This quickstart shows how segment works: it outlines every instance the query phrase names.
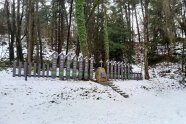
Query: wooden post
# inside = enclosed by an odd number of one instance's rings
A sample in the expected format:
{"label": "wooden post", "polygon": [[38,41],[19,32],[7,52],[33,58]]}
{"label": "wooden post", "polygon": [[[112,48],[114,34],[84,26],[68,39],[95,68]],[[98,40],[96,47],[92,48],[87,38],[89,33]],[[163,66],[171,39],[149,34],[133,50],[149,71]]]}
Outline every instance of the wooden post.
{"label": "wooden post", "polygon": [[32,64],[33,63],[29,62],[29,77],[31,77],[31,68]]}
{"label": "wooden post", "polygon": [[90,67],[89,78],[92,79],[93,79],[93,68],[94,58],[92,56],[90,59]]}
{"label": "wooden post", "polygon": [[60,79],[64,79],[64,65],[65,55],[62,53],[59,54],[60,58],[60,62],[59,73],[59,77]]}
{"label": "wooden post", "polygon": [[78,75],[80,81],[82,79],[83,71],[83,58],[81,56],[79,59],[79,68]]}
{"label": "wooden post", "polygon": [[49,77],[49,64],[47,64],[47,77]]}
{"label": "wooden post", "polygon": [[120,62],[117,63],[117,68],[118,74],[117,75],[117,79],[120,79]]}
{"label": "wooden post", "polygon": [[124,64],[124,78],[126,81],[127,77],[127,67],[125,62]]}
{"label": "wooden post", "polygon": [[128,64],[126,64],[126,69],[127,79],[129,79],[129,73]]}
{"label": "wooden post", "polygon": [[85,62],[84,75],[84,79],[87,80],[88,78],[88,57],[87,56],[84,58]]}
{"label": "wooden post", "polygon": [[121,67],[120,65],[121,71],[121,78],[119,78],[123,80],[124,78],[124,73],[123,66],[123,62],[121,62]]}
{"label": "wooden post", "polygon": [[43,75],[41,76],[45,77],[45,64],[43,62],[43,71],[42,69]]}
{"label": "wooden post", "polygon": [[114,79],[117,79],[117,64],[115,60],[114,65]]}
{"label": "wooden post", "polygon": [[59,53],[55,52],[52,54],[52,73],[51,71],[52,75],[51,73],[52,77],[52,78],[56,78],[56,74],[57,68],[56,70],[57,66],[57,62],[58,54]]}
{"label": "wooden post", "polygon": [[34,77],[36,77],[36,75],[37,63],[34,63]]}
{"label": "wooden post", "polygon": [[16,69],[17,61],[14,61],[13,64],[13,77],[17,76],[16,75]]}
{"label": "wooden post", "polygon": [[26,77],[27,73],[27,62],[24,62],[24,77]]}
{"label": "wooden post", "polygon": [[39,62],[38,67],[38,77],[40,77],[41,65]]}
{"label": "wooden post", "polygon": [[110,77],[110,73],[109,70],[110,66],[109,68],[110,62],[109,60],[106,61],[107,69],[106,67],[107,71],[107,79],[111,78]]}
{"label": "wooden post", "polygon": [[73,58],[73,74],[72,72],[73,79],[77,79],[76,78],[77,73],[76,75],[77,67],[77,57],[76,54]]}
{"label": "wooden post", "polygon": [[70,79],[70,67],[71,59],[71,55],[69,55],[71,54],[67,55],[67,61],[66,74],[66,78],[67,80]]}
{"label": "wooden post", "polygon": [[128,62],[128,79],[132,79],[131,78],[130,72],[131,74],[130,69],[130,64]]}
{"label": "wooden post", "polygon": [[113,65],[114,65],[113,61],[109,62],[111,63],[111,69],[109,70],[111,70],[110,74],[111,72],[110,77],[112,80],[114,76],[113,73]]}
{"label": "wooden post", "polygon": [[18,76],[21,77],[21,72],[22,68],[21,70],[22,66],[22,62],[19,62],[19,69]]}

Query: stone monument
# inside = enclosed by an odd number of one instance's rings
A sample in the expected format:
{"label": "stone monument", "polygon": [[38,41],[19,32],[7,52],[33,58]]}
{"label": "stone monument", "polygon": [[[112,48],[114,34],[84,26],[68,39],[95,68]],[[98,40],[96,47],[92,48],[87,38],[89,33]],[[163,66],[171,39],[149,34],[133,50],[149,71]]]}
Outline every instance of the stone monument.
{"label": "stone monument", "polygon": [[98,67],[96,70],[96,74],[95,75],[96,81],[100,83],[105,82],[107,82],[107,77],[106,72],[104,68],[102,68],[102,64],[103,62],[101,59],[100,64],[101,62],[101,67]]}

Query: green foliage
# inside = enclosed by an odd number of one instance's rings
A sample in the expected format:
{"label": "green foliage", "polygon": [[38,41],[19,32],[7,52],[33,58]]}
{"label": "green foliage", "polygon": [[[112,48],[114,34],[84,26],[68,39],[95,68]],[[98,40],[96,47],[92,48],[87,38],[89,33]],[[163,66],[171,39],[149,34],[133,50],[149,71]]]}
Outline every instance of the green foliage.
{"label": "green foliage", "polygon": [[104,14],[104,40],[105,54],[105,60],[108,60],[109,58],[109,41],[108,37],[107,24],[106,11]]}
{"label": "green foliage", "polygon": [[77,30],[79,38],[80,44],[80,48],[83,55],[83,56],[87,56],[89,54],[88,50],[88,46],[86,41],[87,39],[85,24],[84,14],[83,3],[84,5],[84,0],[75,0],[75,17],[77,25]]}
{"label": "green foliage", "polygon": [[130,32],[128,29],[128,28],[125,21],[122,18],[122,17],[119,10],[118,12],[117,9],[115,7],[111,7],[112,13],[109,18],[108,23],[108,27],[109,45],[110,50],[109,52],[110,56],[110,60],[114,59],[115,60],[119,61],[123,61],[124,59],[131,63],[132,61],[133,63],[132,55],[134,54],[133,49],[133,42],[129,42]]}

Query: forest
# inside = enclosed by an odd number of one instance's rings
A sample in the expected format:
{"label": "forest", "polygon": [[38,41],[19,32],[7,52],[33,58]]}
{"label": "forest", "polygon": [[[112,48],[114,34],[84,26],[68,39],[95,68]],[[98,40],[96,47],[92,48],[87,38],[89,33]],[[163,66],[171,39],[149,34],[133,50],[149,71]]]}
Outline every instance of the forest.
{"label": "forest", "polygon": [[0,0],[0,124],[186,124],[186,17],[186,0]]}
{"label": "forest", "polygon": [[[20,61],[35,62],[42,63],[47,60],[43,58],[47,53],[44,52],[47,46],[51,51],[55,51],[59,53],[63,52],[66,54],[73,53],[77,55],[86,56],[90,57],[94,55],[95,61],[95,66],[98,68],[100,59],[104,61],[104,65],[107,60],[124,61],[124,62],[140,64],[144,67],[145,79],[149,79],[149,66],[152,66],[157,63],[164,61],[168,61],[176,63],[181,63],[181,71],[186,74],[186,54],[185,50],[186,44],[186,0],[0,0],[0,40],[6,37],[8,42],[0,41],[0,45],[7,44],[8,46],[8,58],[1,58],[0,62],[1,66],[9,65],[15,60]],[[174,51],[179,50],[179,53]],[[181,46],[178,48],[175,46]]]}

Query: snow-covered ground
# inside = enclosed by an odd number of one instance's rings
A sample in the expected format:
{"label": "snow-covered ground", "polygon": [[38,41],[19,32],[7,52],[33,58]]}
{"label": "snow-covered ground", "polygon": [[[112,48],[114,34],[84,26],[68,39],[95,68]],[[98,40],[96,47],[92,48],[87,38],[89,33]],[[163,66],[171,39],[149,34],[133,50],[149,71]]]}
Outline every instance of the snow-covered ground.
{"label": "snow-covered ground", "polygon": [[[125,98],[111,89],[112,88],[90,81],[75,81],[71,80],[67,81],[62,81],[57,78],[56,79],[46,78],[28,78],[28,81],[24,81],[24,77],[12,77],[12,69],[4,70],[0,70],[0,124],[88,124],[161,124],[186,124],[186,91],[185,86],[180,84],[180,81],[184,82],[183,74],[180,73],[180,64],[168,63],[163,63],[150,67],[149,71],[151,79],[149,81],[145,80],[137,81],[123,81],[119,80],[117,81],[111,80],[122,91],[129,95],[129,98]],[[4,60],[8,59],[8,44],[0,44],[0,60]],[[53,51],[48,48],[47,44],[43,44],[44,58],[48,60]],[[133,72],[141,72],[140,66],[133,65]],[[23,52],[26,56],[26,46],[23,44]],[[72,49],[69,53],[74,54]],[[5,37],[4,42],[8,40]]]}
{"label": "snow-covered ground", "polygon": [[[180,75],[175,73],[173,78],[169,79],[172,73],[176,71],[176,65],[167,66],[162,69],[161,64],[154,68],[150,68],[150,76],[153,77],[150,81],[145,80],[137,81],[113,81],[113,83],[130,96],[128,98],[124,98],[107,86],[104,86],[94,82],[88,81],[75,81],[71,80],[67,81],[62,81],[58,79],[44,78],[29,78],[26,82],[23,77],[12,77],[11,69],[0,71],[0,124],[76,124],[150,124],[186,124],[186,90],[182,84],[181,86],[178,82],[181,77]],[[137,70],[137,67],[133,68]]]}

